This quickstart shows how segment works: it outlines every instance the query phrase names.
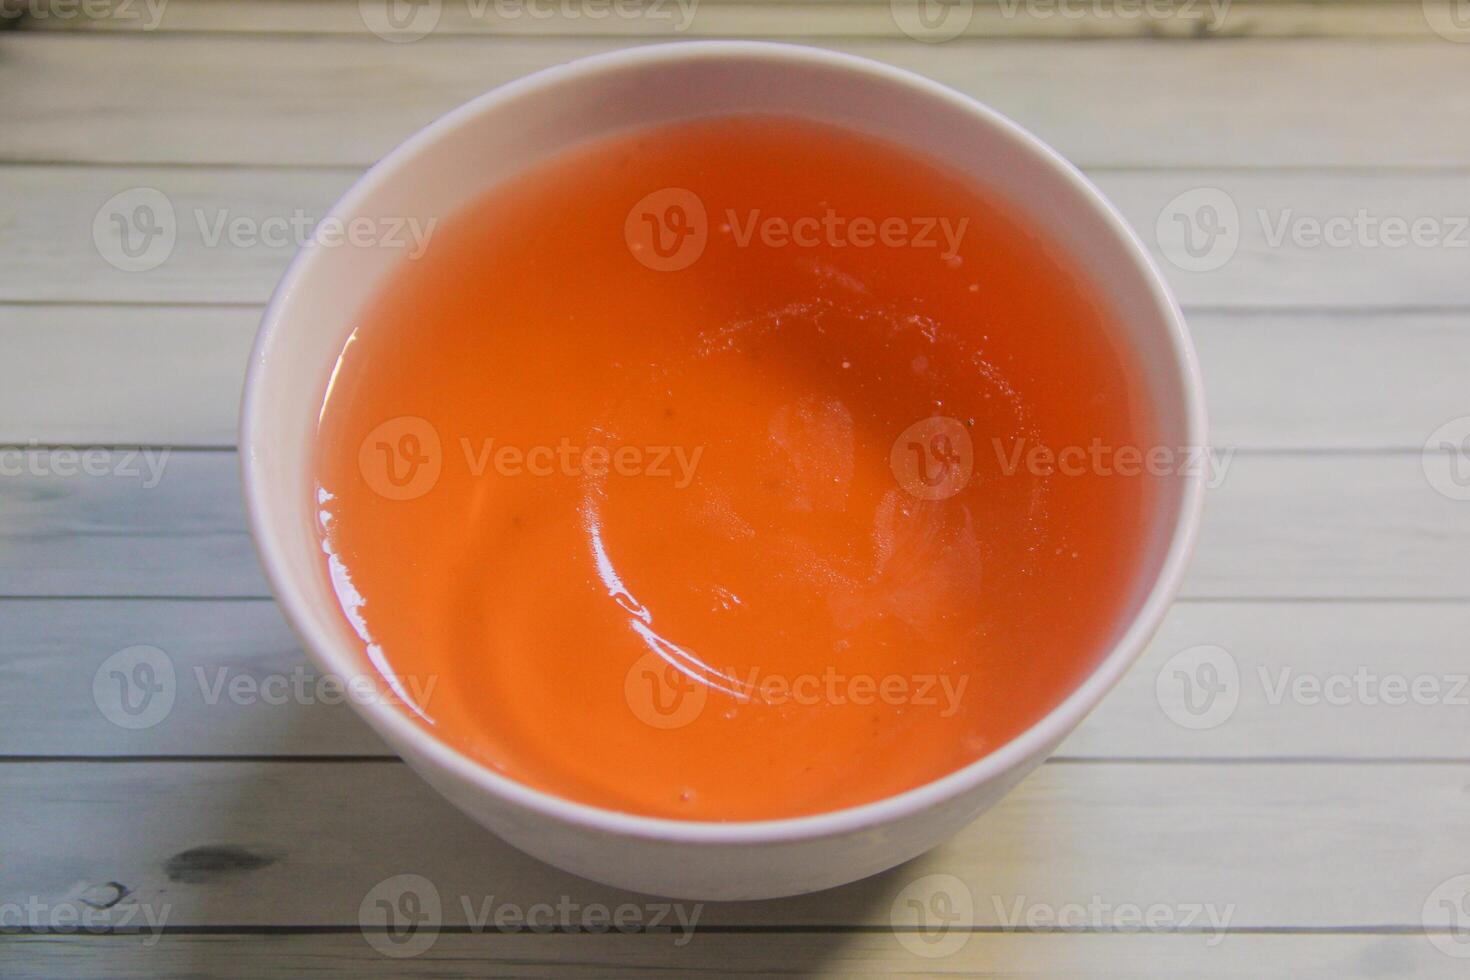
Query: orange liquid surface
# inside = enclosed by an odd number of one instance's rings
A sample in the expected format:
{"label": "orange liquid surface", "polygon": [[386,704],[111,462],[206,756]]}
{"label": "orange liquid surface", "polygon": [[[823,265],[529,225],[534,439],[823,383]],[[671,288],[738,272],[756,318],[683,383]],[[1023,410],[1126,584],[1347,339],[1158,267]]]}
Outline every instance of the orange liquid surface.
{"label": "orange liquid surface", "polygon": [[1108,315],[1052,244],[968,182],[903,150],[856,134],[785,119],[728,117],[685,123],[586,145],[502,186],[435,226],[424,254],[404,263],[365,311],[340,360],[322,410],[317,463],[324,563],[364,650],[414,715],[451,745],[513,779],[569,799],[638,814],[704,820],[753,820],[812,814],[869,802],[938,778],[996,749],[1061,702],[1108,649],[1134,595],[1151,494],[1147,480],[1094,472],[1061,474],[1026,456],[1036,447],[1147,445],[1134,368],[1109,340]]}

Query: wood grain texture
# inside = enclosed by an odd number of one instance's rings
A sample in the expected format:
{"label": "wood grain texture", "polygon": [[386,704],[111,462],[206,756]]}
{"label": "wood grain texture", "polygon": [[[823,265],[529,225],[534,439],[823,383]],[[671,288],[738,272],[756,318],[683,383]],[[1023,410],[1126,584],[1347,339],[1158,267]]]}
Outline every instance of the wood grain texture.
{"label": "wood grain texture", "polygon": [[[1172,759],[1349,760],[1470,758],[1470,671],[1454,638],[1470,633],[1470,604],[1190,602],[1177,603],[1139,662],[1057,754],[1063,760]],[[310,665],[272,601],[0,600],[0,712],[8,721],[0,733],[0,756],[71,757],[312,757],[392,754]],[[168,657],[172,706],[164,717],[145,728],[119,728],[102,709],[117,706],[111,686],[96,700],[94,685],[110,655],[137,645],[153,646]],[[1233,663],[1235,708],[1194,729],[1186,707],[1184,683],[1174,672],[1191,667],[1186,651],[1202,646],[1222,647]]]}
{"label": "wood grain texture", "polygon": [[[1470,844],[1461,832],[1470,814],[1470,765],[1389,766],[1097,763],[1043,766],[998,806],[937,849],[886,874],[826,892],[779,901],[706,904],[698,922],[708,926],[888,926],[893,902],[907,885],[930,874],[955,875],[972,898],[974,925],[996,928],[1017,921],[1014,910],[1082,903],[1168,905],[1179,911],[1159,926],[1204,935],[1219,929],[1420,929],[1426,900],[1445,879],[1470,871]],[[244,762],[0,764],[0,798],[6,799],[6,862],[0,870],[0,904],[35,899],[50,907],[81,901],[112,881],[127,889],[131,914],[121,902],[100,921],[167,917],[167,926],[357,926],[360,907],[376,885],[397,874],[426,877],[441,897],[443,925],[473,923],[486,899],[523,907],[564,897],[581,904],[649,901],[575,878],[520,854],[462,816],[401,763]],[[1082,919],[1112,928],[1109,912]],[[1186,923],[1188,905],[1201,907]]]}
{"label": "wood grain texture", "polygon": [[17,937],[0,946],[0,970],[14,980],[53,980],[58,976],[137,980],[182,976],[226,980],[244,976],[268,980],[323,975],[396,978],[533,977],[564,978],[643,978],[668,972],[680,977],[759,978],[790,975],[827,978],[964,976],[1003,980],[1032,980],[1040,976],[1084,980],[1181,980],[1342,980],[1345,976],[1371,980],[1460,980],[1465,963],[1437,951],[1422,935],[1231,935],[1212,948],[1198,936],[974,934],[958,952],[931,959],[907,951],[891,933],[832,935],[702,934],[682,948],[663,936],[559,936],[441,933],[428,951],[412,959],[390,959],[377,953],[361,935],[166,936],[154,943],[150,937]]}
{"label": "wood grain texture", "polygon": [[[1284,759],[1318,758],[1340,760],[1470,758],[1470,666],[1457,639],[1470,630],[1470,604],[1312,602],[1178,602],[1138,663],[1057,753],[1063,758]],[[1190,651],[1213,646],[1234,706],[1206,715],[1198,684],[1201,674]]]}
{"label": "wood grain texture", "polygon": [[[828,45],[918,71],[987,102],[1027,126],[1083,167],[1464,167],[1470,163],[1470,91],[1463,83],[1464,48],[1427,34],[1418,41],[1236,41],[1217,45],[1135,41],[922,44],[905,40],[847,40]],[[0,90],[26,92],[26,97],[0,100],[0,160],[134,163],[293,164],[364,166],[446,110],[529,71],[627,45],[616,39],[430,37],[415,44],[390,44],[374,38],[47,34],[12,32],[0,37]],[[1263,78],[1280,97],[1262,99]]]}
{"label": "wood grain texture", "polygon": [[1470,312],[1438,314],[1356,312],[1238,315],[1186,312],[1203,371],[1213,445],[1248,449],[1295,450],[1420,449],[1431,431],[1447,421],[1470,413],[1470,396],[1463,379],[1470,376]]}
{"label": "wood grain texture", "polygon": [[[273,601],[0,600],[0,711],[14,720],[0,736],[0,755],[47,756],[344,756],[393,754],[310,665]],[[100,702],[93,687],[108,658],[118,651],[140,645],[160,649],[171,664],[165,680],[174,700],[166,716],[143,728],[120,728],[102,708],[116,709],[115,688],[105,686]]]}
{"label": "wood grain texture", "polygon": [[[1236,456],[1224,459],[1220,486],[1208,493],[1200,541],[1181,594],[1197,598],[1470,598],[1470,506],[1438,493],[1427,480],[1419,454]],[[268,594],[245,528],[234,452],[120,451],[114,453],[0,449],[0,464],[15,474],[0,482],[0,596],[264,596]],[[85,476],[81,466],[94,457],[101,476]]]}
{"label": "wood grain texture", "polygon": [[[1308,174],[1205,171],[1188,173],[1100,171],[1095,179],[1152,251],[1181,304],[1219,309],[1430,309],[1470,307],[1470,202],[1464,175],[1441,173]],[[298,246],[358,174],[348,170],[44,166],[0,167],[0,243],[10,258],[0,269],[0,301],[264,304]],[[1200,191],[1225,193],[1239,217],[1227,218],[1239,241],[1219,238],[1219,268],[1194,272],[1158,229],[1174,227],[1181,200],[1186,214],[1195,214]],[[160,264],[140,272],[118,267],[124,227],[135,246],[143,241],[132,223],[137,193],[160,194],[150,226],[173,231],[173,241],[158,237]],[[1387,245],[1380,231],[1385,220],[1430,222],[1422,244]],[[416,247],[409,233],[384,227],[385,242],[405,257]],[[1345,236],[1332,245],[1310,231],[1330,219]],[[422,229],[445,215],[410,215]],[[710,202],[711,210],[742,207],[741,202]],[[1352,230],[1361,215],[1366,231]]]}
{"label": "wood grain texture", "polygon": [[256,307],[0,306],[0,346],[16,369],[0,387],[0,445],[71,445],[234,446],[243,378],[260,313]]}
{"label": "wood grain texture", "polygon": [[[1271,37],[1394,37],[1423,39],[1430,28],[1422,8],[1412,0],[1316,3],[1287,0],[1242,0],[1213,6],[1180,0],[1148,5],[1037,2],[1023,3],[984,0],[957,6],[954,23],[945,22],[946,34],[979,39],[1029,39],[1165,38],[1195,41]],[[473,35],[654,37],[666,40],[726,37],[904,37],[895,9],[883,0],[812,0],[784,3],[755,0],[702,0],[684,5],[654,0],[614,5],[591,2],[528,3],[520,0],[442,3],[432,29],[433,36]],[[260,0],[247,4],[222,0],[173,0],[152,11],[139,2],[92,17],[80,16],[62,0],[32,1],[36,12],[21,27],[35,31],[84,31],[363,35],[369,31],[367,18],[351,0]]]}
{"label": "wood grain texture", "polygon": [[1225,598],[1243,596],[1459,599],[1470,595],[1470,568],[1456,569],[1459,535],[1470,529],[1470,509],[1430,488],[1420,455],[1385,454],[1354,456],[1237,456],[1221,486],[1208,496],[1196,553],[1183,590],[1186,595]]}
{"label": "wood grain texture", "polygon": [[[1464,379],[1470,372],[1470,313],[1232,312],[1186,312],[1204,371],[1213,445],[1250,450],[1417,450],[1439,424],[1470,412]],[[23,368],[0,387],[0,445],[129,445],[229,447],[235,443],[238,407],[247,357],[260,314],[259,308],[60,305],[0,305],[0,346]]]}
{"label": "wood grain texture", "polygon": [[[0,460],[7,472],[0,484],[0,595],[198,595],[213,596],[266,595],[266,586],[243,522],[236,453],[185,453],[166,450],[70,451],[0,449]],[[83,468],[87,460],[102,460],[92,468],[104,475],[88,476]]]}

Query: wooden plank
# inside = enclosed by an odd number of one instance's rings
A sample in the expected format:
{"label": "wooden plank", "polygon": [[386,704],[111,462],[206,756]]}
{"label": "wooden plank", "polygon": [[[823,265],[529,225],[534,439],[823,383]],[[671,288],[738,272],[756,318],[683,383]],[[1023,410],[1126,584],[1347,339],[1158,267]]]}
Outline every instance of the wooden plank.
{"label": "wooden plank", "polygon": [[[1460,646],[1447,638],[1463,636],[1470,627],[1470,607],[1464,604],[1303,602],[1185,602],[1176,604],[1141,659],[1057,753],[1069,759],[1144,758],[1195,759],[1399,759],[1470,758],[1470,669]],[[1221,687],[1216,705],[1202,687],[1213,667]]]}
{"label": "wooden plank", "polygon": [[[1470,815],[1469,765],[1096,764],[1044,765],[996,808],[936,850],[888,873],[843,888],[781,901],[706,904],[696,925],[814,927],[861,924],[887,927],[905,889],[930,875],[952,875],[971,901],[974,925],[991,928],[1042,921],[1031,912],[1077,904],[1163,906],[1159,930],[1189,930],[1199,942],[1225,928],[1418,930],[1424,923],[1424,906],[1443,882],[1470,869],[1470,845],[1461,831]],[[0,764],[0,798],[6,799],[5,864],[0,870],[0,904],[34,901],[50,909],[127,890],[127,900],[88,923],[162,921],[170,927],[357,926],[360,908],[388,878],[411,873],[429,881],[441,899],[443,925],[465,927],[486,908],[559,901],[647,906],[647,899],[574,878],[518,853],[455,811],[404,765],[396,763],[180,763]],[[1122,928],[1112,911],[1081,912],[1082,924]],[[1451,924],[1435,906],[1433,925]]]}
{"label": "wooden plank", "polygon": [[[1433,489],[1417,454],[1236,456],[1225,460],[1223,482],[1208,495],[1199,546],[1182,590],[1185,597],[1262,598],[1470,598],[1470,507]],[[265,596],[267,592],[244,526],[234,452],[54,453],[0,448],[0,463],[16,474],[0,481],[0,596]],[[84,464],[102,475],[85,475]]]}
{"label": "wooden plank", "polygon": [[[390,751],[308,662],[273,601],[93,600],[0,600],[0,711],[14,721],[0,737],[1,756],[328,756],[389,755]],[[121,712],[118,689],[110,685],[106,667],[115,653],[141,645],[162,652],[160,679],[170,703],[163,714],[133,720]]]}
{"label": "wooden plank", "polygon": [[259,596],[268,592],[244,523],[238,483],[238,462],[234,452],[181,452],[169,450],[59,451],[1,449],[0,456],[7,473],[0,482],[0,595],[158,595]]}
{"label": "wooden plank", "polygon": [[[1417,450],[1437,425],[1467,411],[1463,379],[1470,374],[1470,313],[1263,313],[1205,311],[1188,313],[1204,373],[1214,445],[1250,450]],[[80,445],[233,446],[243,376],[260,308],[83,306],[0,306],[0,345],[22,369],[0,388],[0,444]]]}
{"label": "wooden plank", "polygon": [[1460,536],[1470,531],[1470,507],[1437,491],[1427,480],[1419,454],[1237,457],[1220,487],[1208,496],[1199,541],[1182,593],[1193,597],[1362,597],[1459,599],[1470,597],[1470,556]]}
{"label": "wooden plank", "polygon": [[[935,45],[902,40],[845,40],[829,46],[915,69],[993,104],[1084,165],[1114,167],[1375,166],[1464,166],[1470,163],[1470,98],[1463,81],[1463,51],[1425,31],[1423,40],[1383,41],[1367,50],[1356,40],[1241,41],[1211,46],[1144,40],[999,44],[981,40]],[[434,37],[412,44],[381,43],[377,38],[46,34],[12,32],[0,38],[0,90],[27,93],[0,101],[0,159],[24,161],[311,164],[363,166],[439,115],[485,90],[537,69],[626,44],[616,39]],[[1269,78],[1275,98],[1259,98],[1262,78]],[[1353,125],[1342,125],[1344,106],[1351,106]]]}
{"label": "wooden plank", "polygon": [[[1184,40],[1277,37],[1423,37],[1428,27],[1423,11],[1413,1],[1315,3],[1284,0],[1239,0],[1211,5],[1177,0],[1152,5],[982,1],[959,7],[940,36],[1018,39],[1176,38]],[[905,32],[887,3],[864,0],[814,0],[786,3],[709,0],[684,4],[647,2],[597,6],[596,2],[540,3],[482,1],[440,4],[431,30],[434,36],[475,35],[542,36],[648,36],[668,39],[730,37],[903,37]],[[87,31],[362,35],[374,28],[388,30],[372,6],[360,8],[349,0],[262,0],[246,4],[200,0],[174,0],[150,10],[144,3],[99,5],[93,17],[62,0],[31,3],[36,12],[21,25],[34,31]]]}
{"label": "wooden plank", "polygon": [[[1470,206],[1463,175],[1444,173],[1101,172],[1093,176],[1151,248],[1182,304],[1226,309],[1423,308],[1470,307]],[[147,167],[18,166],[0,168],[0,246],[10,258],[0,268],[0,301],[256,304],[265,302],[298,245],[357,175],[345,170],[151,168]],[[1206,239],[1200,225],[1190,225],[1206,265],[1195,265],[1175,233],[1210,207],[1235,209],[1227,221],[1234,234]],[[148,269],[133,266],[122,251],[124,228],[135,248],[154,241]],[[1390,219],[1406,227],[1425,221],[1418,245],[1390,234]],[[147,240],[136,230],[142,193],[150,197]],[[1341,246],[1322,240],[1321,225],[1329,220],[1344,237]],[[391,241],[415,248],[406,231]],[[419,227],[440,216],[419,215]]]}
{"label": "wooden plank", "polygon": [[[1060,759],[1470,759],[1470,687],[1462,649],[1445,639],[1470,632],[1470,605],[1412,603],[1183,603],[1177,604],[1138,664],[1058,753]],[[0,715],[9,721],[0,733],[0,756],[92,757],[163,756],[351,756],[392,754],[309,665],[272,601],[0,600]],[[159,676],[172,697],[167,712],[136,729],[118,725],[115,689],[94,687],[113,654],[140,645],[161,651],[168,666]],[[1194,682],[1200,662],[1188,651],[1215,646],[1224,651],[1230,705],[1207,714],[1199,688],[1187,690],[1177,672]]]}
{"label": "wooden plank", "polygon": [[[107,168],[43,166],[8,169],[0,179],[0,243],[13,258],[0,273],[0,299],[26,301],[264,303],[302,241],[355,177],[343,171],[279,171]],[[157,242],[160,265],[138,271],[127,262],[118,221],[133,234],[133,243]],[[139,192],[163,194],[167,205],[150,200],[148,229],[158,229],[162,237],[144,239],[132,222]],[[251,239],[227,233],[230,221],[258,234]]]}
{"label": "wooden plank", "polygon": [[257,307],[0,306],[0,345],[13,369],[0,391],[0,444],[76,445],[232,446],[236,443],[238,409],[243,378],[260,313]]}
{"label": "wooden plank", "polygon": [[15,980],[51,980],[58,976],[104,976],[118,980],[152,980],[164,976],[232,979],[243,976],[297,980],[309,963],[352,977],[464,978],[467,969],[483,977],[640,978],[672,969],[681,977],[758,978],[790,974],[824,978],[969,976],[1003,980],[1116,980],[1119,976],[1147,980],[1344,980],[1386,980],[1412,976],[1424,980],[1460,980],[1464,962],[1437,951],[1425,937],[1412,935],[1234,935],[1211,947],[1199,937],[1162,935],[974,934],[958,950],[941,957],[923,957],[902,946],[894,934],[700,934],[681,948],[668,937],[647,935],[557,936],[444,933],[418,957],[389,959],[377,953],[361,935],[166,936],[155,942],[149,937],[16,937],[0,947],[0,970]]}
{"label": "wooden plank", "polygon": [[[1162,174],[1131,172],[1098,174],[1096,180],[1155,255],[1180,302],[1191,305],[1350,308],[1463,306],[1470,296],[1470,199],[1464,174],[1272,174],[1216,173]],[[1402,232],[1418,222],[1425,233],[1420,245],[1407,245]],[[1189,253],[1183,239],[1174,236],[1186,221],[1192,246],[1203,250],[1199,259]],[[1207,240],[1201,226],[1219,220],[1224,234]]]}
{"label": "wooden plank", "polygon": [[1424,314],[1366,312],[1238,315],[1186,312],[1203,370],[1213,444],[1251,449],[1419,450],[1435,427],[1470,410],[1463,379],[1470,376],[1470,313]]}

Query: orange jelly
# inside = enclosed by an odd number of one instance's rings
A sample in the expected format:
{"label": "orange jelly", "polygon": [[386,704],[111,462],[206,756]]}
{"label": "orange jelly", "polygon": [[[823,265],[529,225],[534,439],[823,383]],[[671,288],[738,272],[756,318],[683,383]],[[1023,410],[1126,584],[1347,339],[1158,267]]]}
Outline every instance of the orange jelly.
{"label": "orange jelly", "polygon": [[586,144],[507,182],[436,225],[422,256],[400,262],[343,349],[321,412],[317,466],[324,561],[352,629],[411,714],[448,744],[513,779],[567,799],[642,815],[720,821],[793,817],[859,805],[924,784],[992,752],[1057,705],[1107,652],[1136,598],[1151,486],[1062,450],[1146,445],[1136,366],[1114,344],[1109,311],[1052,241],[973,182],[900,148],[858,134],[791,119],[733,116],[686,122]]}

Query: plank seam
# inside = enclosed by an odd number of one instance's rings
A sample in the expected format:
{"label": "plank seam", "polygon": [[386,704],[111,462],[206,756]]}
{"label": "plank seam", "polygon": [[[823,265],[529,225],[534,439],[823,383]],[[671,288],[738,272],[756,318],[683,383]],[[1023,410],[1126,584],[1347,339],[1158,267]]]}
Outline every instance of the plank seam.
{"label": "plank seam", "polygon": [[[1181,31],[1177,33],[1075,34],[968,35],[945,42],[949,45],[979,48],[1021,44],[1140,43],[1159,45],[1190,43],[1289,43],[1318,39],[1341,43],[1367,43],[1436,44],[1444,42],[1425,25],[1422,38],[1418,32],[1353,35],[1307,30],[1296,33],[1257,35],[1245,33]],[[565,42],[569,40],[640,42],[670,42],[693,36],[702,39],[798,39],[801,43],[897,41],[913,40],[895,25],[891,32],[793,34],[788,28],[738,33],[682,34],[595,33],[584,31],[512,31],[439,29],[415,42],[444,44],[474,40]],[[11,36],[66,38],[142,39],[147,40],[263,39],[309,42],[323,40],[350,41],[366,44],[380,44],[384,41],[365,29],[358,31],[327,30],[311,31],[300,30],[190,29],[164,30],[92,30],[68,28],[37,28],[19,24]],[[1364,10],[1376,6],[1364,3]],[[1258,7],[1269,12],[1268,4]],[[1382,4],[1390,9],[1398,4]]]}
{"label": "plank seam", "polygon": [[[388,927],[371,927],[352,925],[253,925],[226,925],[98,927],[66,927],[67,932],[51,926],[11,926],[0,928],[0,935],[93,939],[114,936],[265,935],[356,935],[386,932]],[[1427,926],[1403,924],[1371,924],[1342,926],[1295,926],[1185,927],[1150,930],[1158,935],[1197,936],[1255,935],[1409,935],[1416,936],[1461,934],[1452,926]],[[922,926],[846,925],[711,924],[694,927],[694,933],[737,935],[795,934],[800,935],[843,934],[885,935],[903,933],[926,934]],[[440,935],[488,935],[502,941],[507,935],[624,936],[667,936],[678,929],[635,926],[598,933],[584,928],[563,926],[504,932],[489,926],[445,924],[435,930]],[[1045,927],[979,925],[949,927],[951,932],[978,935],[1138,935],[1139,929],[1128,927],[1066,926]]]}

